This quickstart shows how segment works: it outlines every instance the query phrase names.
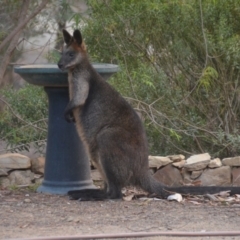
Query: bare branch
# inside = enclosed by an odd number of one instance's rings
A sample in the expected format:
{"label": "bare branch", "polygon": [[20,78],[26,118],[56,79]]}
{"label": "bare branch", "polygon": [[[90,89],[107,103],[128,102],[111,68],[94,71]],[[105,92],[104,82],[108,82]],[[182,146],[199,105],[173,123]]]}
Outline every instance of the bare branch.
{"label": "bare branch", "polygon": [[9,63],[14,50],[16,47],[17,46],[20,35],[23,30],[24,26],[45,7],[48,1],[49,0],[45,0],[41,2],[43,3],[38,7],[36,11],[27,18],[26,19],[27,12],[29,8],[30,0],[24,0],[19,20],[20,24],[6,37],[0,46],[0,50],[7,42],[11,40],[10,44],[7,49],[2,59],[2,61],[0,67],[0,84],[3,80],[3,78],[6,71],[7,67]]}
{"label": "bare branch", "polygon": [[50,0],[43,0],[42,2],[36,10],[28,17],[22,21],[19,21],[19,25],[4,39],[0,45],[0,52],[6,44],[21,30],[26,26],[28,22],[32,19],[44,8],[45,8],[45,7],[49,1]]}
{"label": "bare branch", "polygon": [[205,65],[204,69],[205,68],[207,67],[208,57],[209,56],[208,53],[208,46],[206,37],[204,29],[203,16],[202,4],[202,0],[199,0],[200,9],[201,25],[202,32],[205,46]]}
{"label": "bare branch", "polygon": [[[0,67],[0,82],[2,82],[5,72],[9,62],[10,62],[11,57],[14,50],[17,45],[21,32],[22,31],[20,31],[15,34],[17,35],[14,35],[2,59],[2,61]],[[29,8],[30,0],[24,0],[23,3],[22,8],[20,14],[19,21],[21,22],[25,19],[27,12]]]}

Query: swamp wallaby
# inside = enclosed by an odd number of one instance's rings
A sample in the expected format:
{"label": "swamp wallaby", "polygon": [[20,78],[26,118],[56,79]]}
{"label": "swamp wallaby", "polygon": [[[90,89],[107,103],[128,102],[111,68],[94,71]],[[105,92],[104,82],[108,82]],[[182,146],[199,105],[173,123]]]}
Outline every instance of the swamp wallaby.
{"label": "swamp wallaby", "polygon": [[168,196],[171,192],[190,193],[197,194],[218,192],[220,189],[209,187],[202,188],[194,187],[186,187],[176,188],[166,187],[156,180],[149,171],[148,158],[148,144],[146,134],[144,128],[140,119],[128,102],[116,91],[97,73],[89,62],[85,46],[81,34],[79,30],[75,30],[72,37],[65,29],[63,33],[65,44],[61,58],[58,64],[59,68],[68,70],[69,91],[70,99],[65,111],[65,117],[68,122],[74,121],[79,135],[85,146],[89,157],[101,173],[105,183],[105,187],[103,190],[97,189],[91,189],[75,191],[70,191],[68,194],[74,199],[90,200],[91,199],[97,200],[106,199],[118,199],[122,197],[121,189],[128,185],[135,185],[140,187],[150,193],[153,193],[164,198]]}

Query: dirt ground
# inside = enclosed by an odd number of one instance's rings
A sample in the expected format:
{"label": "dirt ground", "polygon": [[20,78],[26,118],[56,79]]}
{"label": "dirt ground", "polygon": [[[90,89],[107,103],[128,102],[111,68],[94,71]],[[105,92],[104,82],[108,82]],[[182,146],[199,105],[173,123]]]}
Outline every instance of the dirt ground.
{"label": "dirt ground", "polygon": [[[66,196],[51,195],[33,192],[28,189],[22,189],[18,190],[0,190],[0,239],[25,238],[49,236],[71,236],[83,234],[118,233],[140,232],[171,231],[236,231],[240,230],[240,204],[235,202],[231,203],[225,202],[214,202],[207,200],[203,200],[197,201],[191,198],[186,199],[181,203],[164,200],[149,200],[115,201],[83,202],[71,200]],[[173,237],[147,237],[143,239],[240,239],[240,237],[185,237],[181,238]]]}

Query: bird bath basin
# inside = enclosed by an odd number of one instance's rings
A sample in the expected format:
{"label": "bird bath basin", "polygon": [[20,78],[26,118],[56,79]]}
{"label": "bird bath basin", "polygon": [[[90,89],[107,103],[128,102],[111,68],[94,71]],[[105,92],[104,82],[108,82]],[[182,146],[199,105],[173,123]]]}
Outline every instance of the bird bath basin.
{"label": "bird bath basin", "polygon": [[[48,130],[44,179],[42,184],[37,190],[38,192],[42,192],[65,195],[70,190],[79,190],[89,188],[95,188],[90,175],[90,164],[82,142],[77,133],[74,123],[69,123],[64,120],[64,111],[69,101],[68,86],[68,78],[67,71],[62,72],[56,65],[52,64],[30,65],[16,66],[13,70],[17,73],[26,81],[31,84],[44,87],[44,89],[48,95],[49,107]],[[119,69],[117,65],[109,64],[93,64],[92,65],[99,74],[106,80],[113,74],[117,72]]]}

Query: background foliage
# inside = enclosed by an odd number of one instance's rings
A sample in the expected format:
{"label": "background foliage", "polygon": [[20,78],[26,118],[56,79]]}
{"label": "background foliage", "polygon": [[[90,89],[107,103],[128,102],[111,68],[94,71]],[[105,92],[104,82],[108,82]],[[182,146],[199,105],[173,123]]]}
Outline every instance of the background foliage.
{"label": "background foliage", "polygon": [[[206,152],[218,157],[240,155],[239,120],[240,89],[239,80],[240,46],[240,0],[230,0],[226,1],[216,0],[203,1],[199,0],[121,0],[102,0],[98,1],[90,0],[88,4],[88,14],[71,13],[69,6],[68,13],[64,18],[70,20],[73,28],[80,27],[83,33],[92,61],[115,63],[121,65],[121,71],[110,79],[110,83],[119,91],[120,91],[142,116],[148,134],[151,153],[164,155],[176,153],[188,154]],[[41,116],[37,115],[35,120],[27,118],[30,122],[35,121]],[[30,135],[34,141],[41,138]],[[67,1],[63,1],[61,5],[66,7]],[[46,107],[43,101],[42,108]]]}
{"label": "background foliage", "polygon": [[111,83],[143,114],[151,146],[151,153],[169,154],[176,152],[194,153],[201,152],[209,152],[213,155],[223,156],[240,154],[239,141],[239,95],[240,31],[239,25],[240,15],[240,1],[194,1],[190,0],[174,1],[146,1],[114,1],[90,1],[91,11],[91,17],[87,22],[84,33],[90,54],[98,61],[109,62],[118,62],[122,67],[122,73],[112,78]]}
{"label": "background foliage", "polygon": [[1,140],[6,141],[11,151],[28,150],[30,146],[30,143],[35,143],[34,144],[39,151],[44,151],[46,135],[47,131],[47,113],[48,107],[47,102],[46,95],[41,88],[33,86],[28,84],[23,88],[17,90],[10,88],[3,88],[0,92],[7,99],[7,103],[6,110],[0,113],[0,132]]}

